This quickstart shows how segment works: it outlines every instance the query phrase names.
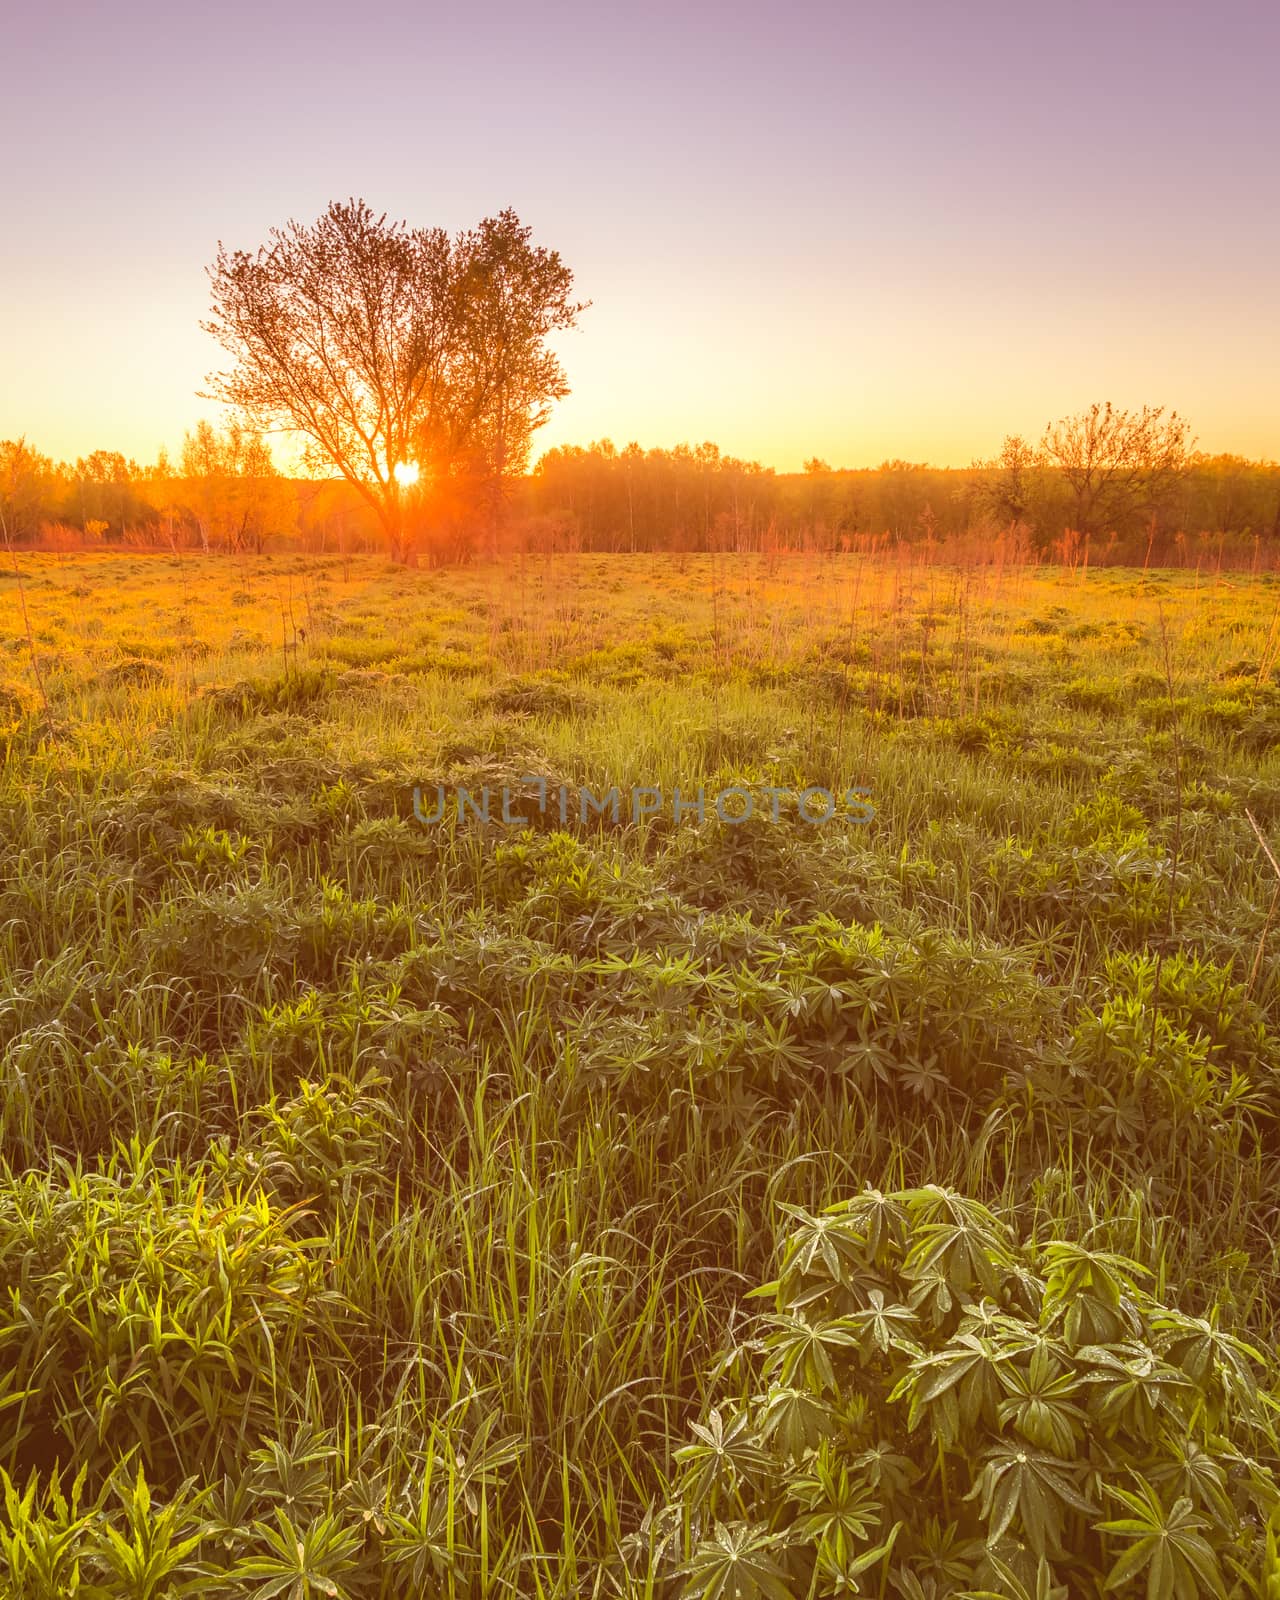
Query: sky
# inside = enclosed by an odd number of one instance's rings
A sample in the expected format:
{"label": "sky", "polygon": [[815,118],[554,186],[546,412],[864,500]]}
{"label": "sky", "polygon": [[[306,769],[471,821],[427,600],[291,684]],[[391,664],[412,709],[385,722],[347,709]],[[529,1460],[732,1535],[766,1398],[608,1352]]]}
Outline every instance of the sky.
{"label": "sky", "polygon": [[147,462],[217,408],[198,394],[222,354],[200,327],[217,243],[256,249],[274,225],[316,219],[332,199],[360,196],[394,217],[456,231],[510,205],[568,264],[591,307],[557,346],[573,390],[538,437],[538,449],[605,438],[649,446],[715,440],[726,452],[789,471],[814,454],[838,466],[872,465],[892,457],[961,466],[1096,400],[1167,405],[1189,419],[1201,449],[1280,457],[1280,92],[1280,3],[1202,3],[913,3],[561,4],[221,3],[9,3],[0,132],[7,155],[0,240],[0,437],[20,436],[57,459],[112,447]]}

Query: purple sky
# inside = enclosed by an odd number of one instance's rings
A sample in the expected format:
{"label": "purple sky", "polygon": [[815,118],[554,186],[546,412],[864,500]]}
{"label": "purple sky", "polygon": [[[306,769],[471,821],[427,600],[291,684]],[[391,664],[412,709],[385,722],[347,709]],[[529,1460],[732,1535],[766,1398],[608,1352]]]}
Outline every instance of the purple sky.
{"label": "purple sky", "polygon": [[380,211],[455,229],[509,204],[566,258],[593,307],[560,347],[573,388],[539,445],[604,437],[653,444],[714,438],[727,450],[790,469],[811,453],[853,466],[895,455],[958,464],[1095,399],[1169,404],[1190,418],[1204,448],[1280,456],[1280,4],[874,5],[364,5],[55,4],[12,10],[4,27],[5,238],[0,253],[0,437],[20,434],[56,457],[114,446],[147,460],[213,408],[194,394],[219,354],[198,328],[217,240],[252,248],[289,216],[311,221],[332,198],[361,194]]}

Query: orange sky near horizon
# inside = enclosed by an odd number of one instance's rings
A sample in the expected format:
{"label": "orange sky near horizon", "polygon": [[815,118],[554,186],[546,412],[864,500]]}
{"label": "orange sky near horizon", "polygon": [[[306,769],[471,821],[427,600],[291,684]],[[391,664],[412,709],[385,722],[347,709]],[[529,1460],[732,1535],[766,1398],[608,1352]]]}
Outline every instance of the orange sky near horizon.
{"label": "orange sky near horizon", "polygon": [[145,0],[109,9],[52,0],[16,18],[0,135],[27,154],[9,179],[12,227],[0,257],[0,430],[62,460],[110,447],[147,463],[215,409],[197,393],[221,354],[200,328],[217,241],[252,248],[291,216],[311,222],[331,199],[358,193],[395,216],[457,230],[509,204],[569,263],[591,308],[558,345],[573,389],[534,445],[717,442],[725,452],[787,471],[816,454],[836,466],[872,466],[889,457],[962,466],[1097,400],[1176,408],[1207,452],[1280,457],[1280,303],[1273,264],[1280,255],[1280,116],[1269,64],[1280,57],[1280,10],[1232,0],[1221,6],[1051,7],[841,4],[654,6],[632,16],[565,2],[534,15],[503,0],[484,18],[378,0],[357,31],[336,5],[229,6],[254,39]]}

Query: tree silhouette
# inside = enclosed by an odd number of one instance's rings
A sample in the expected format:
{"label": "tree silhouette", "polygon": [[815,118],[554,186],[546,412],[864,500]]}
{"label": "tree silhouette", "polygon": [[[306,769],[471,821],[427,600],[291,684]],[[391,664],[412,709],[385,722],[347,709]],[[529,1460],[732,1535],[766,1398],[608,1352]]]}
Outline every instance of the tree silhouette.
{"label": "tree silhouette", "polygon": [[1063,419],[1045,432],[1041,448],[1048,463],[1059,471],[1074,499],[1073,530],[1083,536],[1102,531],[1124,531],[1138,516],[1158,514],[1187,472],[1190,426],[1175,412],[1165,416],[1164,408],[1144,406],[1139,413],[1116,409],[1108,402],[1095,404],[1077,416]]}
{"label": "tree silhouette", "polygon": [[551,402],[568,391],[563,371],[546,344],[551,333],[573,326],[585,306],[571,301],[572,275],[555,252],[532,244],[530,231],[510,209],[451,239],[445,230],[416,228],[376,215],[363,200],[333,203],[312,227],[291,221],[254,254],[221,246],[211,269],[212,317],[203,325],[233,358],[232,370],[210,377],[210,396],[227,402],[259,428],[285,428],[301,435],[308,465],[336,467],[376,513],[394,559],[406,560],[413,545],[399,466],[412,461],[421,471],[425,488],[460,469],[491,482],[523,466],[530,433],[546,419]]}

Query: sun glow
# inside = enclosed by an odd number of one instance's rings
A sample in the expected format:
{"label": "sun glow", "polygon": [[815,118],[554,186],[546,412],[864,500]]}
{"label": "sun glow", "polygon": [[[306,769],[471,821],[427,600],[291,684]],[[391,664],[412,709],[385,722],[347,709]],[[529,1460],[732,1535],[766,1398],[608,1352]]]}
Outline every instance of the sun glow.
{"label": "sun glow", "polygon": [[419,468],[417,462],[407,461],[401,461],[394,466],[393,474],[397,482],[404,488],[417,482],[419,477]]}

